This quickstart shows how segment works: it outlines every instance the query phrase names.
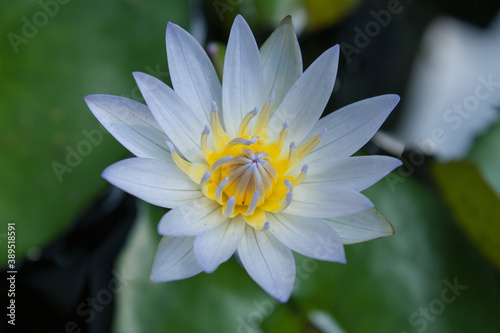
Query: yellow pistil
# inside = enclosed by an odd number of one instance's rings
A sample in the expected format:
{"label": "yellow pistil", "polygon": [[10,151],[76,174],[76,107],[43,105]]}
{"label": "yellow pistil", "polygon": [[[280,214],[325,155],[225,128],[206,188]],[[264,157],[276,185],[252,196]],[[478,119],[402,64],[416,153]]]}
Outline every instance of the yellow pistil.
{"label": "yellow pistil", "polygon": [[[302,167],[300,174],[296,175],[289,174],[320,142],[323,131],[313,137],[298,147],[292,142],[286,151],[283,151],[289,129],[289,122],[285,121],[280,132],[271,143],[269,136],[269,122],[274,103],[274,91],[262,108],[254,126],[251,129],[251,121],[258,114],[257,109],[250,111],[243,119],[239,127],[237,137],[232,139],[222,127],[217,106],[213,101],[210,116],[210,126],[206,125],[201,135],[200,145],[207,164],[194,164],[187,161],[176,153],[172,144],[168,143],[173,159],[177,166],[196,182],[200,184],[201,191],[207,197],[218,202],[221,206],[222,215],[232,218],[240,214],[248,224],[257,230],[265,230],[270,226],[265,212],[280,212],[286,209],[293,199],[293,188],[305,180],[307,173],[307,164]],[[213,150],[209,145],[209,134],[213,135]]]}

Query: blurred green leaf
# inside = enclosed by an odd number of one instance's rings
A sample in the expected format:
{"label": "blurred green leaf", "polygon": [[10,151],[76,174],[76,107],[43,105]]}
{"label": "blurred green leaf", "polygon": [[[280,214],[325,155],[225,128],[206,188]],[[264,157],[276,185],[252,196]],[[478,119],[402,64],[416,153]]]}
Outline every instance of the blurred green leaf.
{"label": "blurred green leaf", "polygon": [[466,232],[479,249],[500,269],[500,200],[489,186],[485,182],[475,165],[464,161],[433,165],[433,172],[435,179],[440,191],[447,202],[456,220]]}
{"label": "blurred green leaf", "polygon": [[[19,259],[27,253],[30,247],[41,247],[61,232],[76,214],[92,200],[106,185],[99,175],[106,166],[125,156],[127,152],[108,134],[103,131],[83,101],[85,95],[99,93],[122,95],[136,99],[141,98],[130,74],[136,69],[167,80],[164,38],[165,29],[168,19],[185,26],[189,19],[189,3],[179,0],[142,2],[102,1],[93,0],[83,2],[73,1],[62,4],[57,1],[27,2],[0,2],[0,35],[4,36],[0,43],[0,181],[2,188],[0,195],[0,219],[6,222],[15,220],[17,229],[16,250]],[[1,258],[3,264],[7,257]]]}

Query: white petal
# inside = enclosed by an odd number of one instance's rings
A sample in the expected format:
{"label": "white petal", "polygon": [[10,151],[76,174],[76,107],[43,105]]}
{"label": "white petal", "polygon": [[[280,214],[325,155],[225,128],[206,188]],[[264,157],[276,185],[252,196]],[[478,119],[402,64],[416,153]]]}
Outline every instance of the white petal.
{"label": "white petal", "polygon": [[210,273],[216,270],[219,265],[229,259],[236,250],[244,232],[246,223],[240,216],[238,216],[232,219],[227,219],[226,221],[215,228],[199,235],[195,237],[194,246],[194,252],[199,264],[205,272]]}
{"label": "white petal", "polygon": [[127,98],[117,96],[105,95],[90,95],[85,97],[85,101],[92,112],[104,127],[125,147],[131,152],[138,157],[163,159],[171,162],[170,155],[164,141],[169,140],[167,136],[160,127],[147,106]]}
{"label": "white petal", "polygon": [[289,90],[302,73],[302,60],[300,48],[294,30],[293,24],[290,16],[287,16],[265,42],[260,49],[261,60],[265,85],[265,96],[269,96],[273,90],[275,93],[274,107],[275,109],[279,106]]}
{"label": "white petal", "polygon": [[330,218],[352,214],[373,207],[373,204],[365,196],[358,192],[350,190],[335,188],[323,183],[315,183],[313,184],[301,184],[294,188],[292,204],[285,210],[287,214],[307,217],[322,218]]}
{"label": "white petal", "polygon": [[326,51],[310,65],[294,84],[280,105],[272,116],[270,123],[270,129],[271,133],[276,134],[280,131],[282,124],[288,119],[290,130],[285,147],[293,141],[297,143],[302,141],[311,131],[323,112],[332,92],[336,77],[339,55],[339,46],[337,45]]}
{"label": "white petal", "polygon": [[293,255],[290,249],[285,246],[280,242],[271,234],[265,231],[256,231],[247,224],[246,229],[238,247],[238,255],[243,265],[252,279],[268,293],[281,302],[286,302],[289,298],[293,289],[295,278],[295,265]]}
{"label": "white petal", "polygon": [[345,263],[346,259],[342,242],[338,234],[324,222],[318,219],[294,216],[282,213],[276,214],[268,214],[270,225],[269,231],[281,242],[286,246],[302,255],[321,260]]}
{"label": "white petal", "polygon": [[120,161],[106,168],[102,173],[102,177],[112,184],[129,193],[151,204],[168,208],[173,208],[186,203],[203,196],[198,185],[193,182],[189,177],[182,173],[178,167],[173,164],[160,160],[147,159],[143,158],[132,158]]}
{"label": "white petal", "polygon": [[152,282],[164,282],[184,279],[195,275],[203,271],[197,263],[193,250],[193,243],[194,237],[163,237],[159,244],[154,257],[150,278]]}
{"label": "white petal", "polygon": [[158,225],[158,233],[167,236],[194,236],[216,227],[228,219],[222,215],[222,210],[221,205],[217,202],[208,198],[204,197],[189,202],[181,206],[176,207],[163,216]]}
{"label": "white petal", "polygon": [[155,118],[176,147],[185,157],[191,161],[204,161],[200,146],[200,138],[205,124],[199,121],[196,115],[184,101],[169,87],[161,81],[147,74],[135,72],[134,76],[141,92]]}
{"label": "white petal", "polygon": [[260,109],[263,104],[266,97],[264,95],[264,82],[259,51],[251,30],[241,15],[238,15],[234,21],[230,34],[224,61],[222,93],[222,103],[223,115],[226,132],[235,138],[241,122],[245,115],[256,107]]}
{"label": "white petal", "polygon": [[166,37],[166,41],[168,61],[168,65],[172,83],[175,91],[190,107],[193,112],[197,115],[199,120],[204,123],[209,123],[209,115],[211,108],[211,102],[214,101],[221,106],[221,85],[211,61],[202,47],[190,34],[175,24],[169,22],[167,26]]}
{"label": "white petal", "polygon": [[374,207],[354,214],[332,219],[325,219],[323,220],[331,226],[340,236],[344,244],[349,244],[362,242],[373,239],[389,236],[395,233],[392,226]]}
{"label": "white petal", "polygon": [[344,107],[321,119],[318,122],[308,136],[312,136],[325,128],[329,129],[323,136],[319,145],[313,152],[304,159],[304,163],[312,164],[313,161],[319,160],[329,156],[334,156],[338,158],[347,157],[353,154],[365,145],[373,136],[399,101],[399,96],[395,95],[382,95],[357,102]]}
{"label": "white petal", "polygon": [[401,161],[395,158],[386,156],[362,156],[350,157],[338,159],[333,156],[327,156],[323,159],[314,161],[314,163],[308,164],[308,169],[307,176],[304,183],[315,183],[326,182],[330,185],[335,187],[348,189],[356,191],[361,191],[371,186],[392,171],[392,170],[401,165]]}

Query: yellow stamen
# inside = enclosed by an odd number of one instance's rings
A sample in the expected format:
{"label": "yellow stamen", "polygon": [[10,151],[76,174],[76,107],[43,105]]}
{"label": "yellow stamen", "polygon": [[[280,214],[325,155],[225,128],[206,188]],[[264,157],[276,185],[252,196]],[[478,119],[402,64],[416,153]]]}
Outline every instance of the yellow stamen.
{"label": "yellow stamen", "polygon": [[269,136],[268,129],[271,113],[274,103],[275,95],[274,90],[268,99],[264,104],[257,120],[257,122],[251,134],[253,136],[258,136],[262,138],[266,144],[268,142]]}
{"label": "yellow stamen", "polygon": [[208,146],[208,137],[210,133],[210,129],[208,125],[205,125],[205,127],[202,133],[201,138],[201,143],[200,141],[202,151],[206,160],[209,160],[214,153],[215,155],[215,152],[209,147]]}
{"label": "yellow stamen", "polygon": [[297,148],[297,153],[294,161],[290,164],[289,169],[294,169],[300,161],[301,161],[317,147],[321,141],[321,137],[323,136],[326,131],[326,128],[317,134]]}
{"label": "yellow stamen", "polygon": [[279,208],[273,211],[277,213],[280,212],[287,208],[290,204],[292,200],[293,194],[293,186],[290,181],[291,180],[286,179],[284,182],[287,189],[287,193],[284,200]]}
{"label": "yellow stamen", "polygon": [[298,185],[304,181],[307,175],[308,166],[307,164],[303,166],[299,175],[294,177],[295,178],[291,181],[294,187]]}
{"label": "yellow stamen", "polygon": [[281,151],[283,147],[287,137],[289,129],[289,122],[287,119],[282,126],[282,128],[280,132],[275,140],[272,144],[272,145],[276,145],[278,147],[279,151]]}
{"label": "yellow stamen", "polygon": [[238,132],[238,137],[244,137],[249,136],[249,126],[250,120],[256,116],[258,112],[258,111],[257,107],[250,112],[246,115],[245,116],[240,125]]}
{"label": "yellow stamen", "polygon": [[210,114],[210,126],[213,132],[214,140],[215,147],[218,153],[222,153],[226,145],[231,139],[229,135],[225,132],[221,124],[218,112],[218,108],[215,102],[212,102],[212,108]]}
{"label": "yellow stamen", "polygon": [[200,182],[201,191],[205,196],[210,197],[209,193],[208,192],[208,182],[211,176],[211,173],[207,171],[206,170]]}
{"label": "yellow stamen", "polygon": [[175,164],[195,182],[199,183],[202,177],[208,166],[201,164],[196,163],[194,164],[187,161],[182,158],[175,150],[173,144],[167,141],[166,143],[169,148],[173,160]]}
{"label": "yellow stamen", "polygon": [[227,183],[229,179],[228,177],[225,177],[218,185],[215,191],[215,197],[216,201],[222,205],[224,203],[222,202],[223,196],[223,192]]}

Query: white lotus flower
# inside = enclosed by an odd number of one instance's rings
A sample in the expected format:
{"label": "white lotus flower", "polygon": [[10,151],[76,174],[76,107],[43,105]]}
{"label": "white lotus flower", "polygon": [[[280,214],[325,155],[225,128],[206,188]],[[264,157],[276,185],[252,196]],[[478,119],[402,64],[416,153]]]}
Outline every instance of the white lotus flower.
{"label": "white lotus flower", "polygon": [[360,242],[393,234],[392,226],[372,207],[372,203],[359,192],[375,183],[400,164],[400,160],[383,156],[349,157],[366,143],[375,133],[400,99],[395,95],[386,95],[367,99],[345,107],[319,120],[332,91],[337,71],[339,46],[326,50],[303,74],[301,54],[290,18],[286,18],[259,50],[249,27],[242,17],[238,15],[232,27],[225,57],[222,86],[207,55],[196,40],[177,25],[169,23],[166,32],[167,56],[174,90],[155,78],[143,73],[133,73],[148,106],[122,97],[99,95],[86,96],[86,101],[90,109],[111,134],[137,157],[124,160],[110,166],[103,172],[103,177],[116,186],[151,204],[172,209],[159,221],[158,232],[164,236],[157,249],[151,274],[151,281],[162,282],[187,278],[203,271],[211,273],[236,252],[250,276],[269,294],[283,302],[288,301],[294,285],[295,265],[292,250],[310,258],[345,263],[343,244]]}

